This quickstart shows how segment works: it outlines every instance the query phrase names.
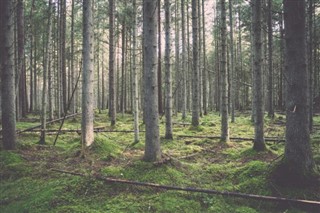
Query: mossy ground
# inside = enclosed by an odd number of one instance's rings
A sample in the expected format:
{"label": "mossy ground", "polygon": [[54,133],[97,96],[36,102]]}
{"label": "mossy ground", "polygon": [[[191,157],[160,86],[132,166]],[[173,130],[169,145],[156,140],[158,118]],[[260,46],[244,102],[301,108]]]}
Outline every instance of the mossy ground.
{"label": "mossy ground", "polygon": [[[183,122],[179,113],[174,119],[178,124],[174,125],[174,137],[173,141],[161,139],[162,154],[171,160],[156,164],[143,162],[142,158],[144,149],[144,132],[140,133],[140,142],[132,147],[133,133],[108,132],[95,134],[95,142],[84,159],[81,153],[80,136],[76,133],[66,133],[59,136],[56,146],[52,146],[55,136],[54,134],[47,135],[47,145],[38,145],[39,133],[24,133],[19,136],[19,147],[17,151],[0,151],[0,212],[137,212],[237,212],[241,213],[260,212],[303,212],[303,210],[271,203],[213,195],[162,190],[143,187],[118,184],[108,184],[97,180],[52,172],[51,168],[80,172],[85,174],[98,173],[109,177],[185,187],[192,187],[266,195],[315,200],[320,200],[320,187],[304,188],[283,188],[273,185],[267,177],[272,166],[283,152],[284,143],[267,143],[268,151],[259,153],[252,150],[252,141],[232,141],[225,144],[215,140],[203,138],[184,138],[179,136],[183,135],[212,136],[220,136],[220,119],[218,114],[213,113],[201,118],[201,127],[194,128],[180,123],[192,121],[190,116]],[[102,127],[107,130],[133,130],[133,120],[132,115],[123,115],[119,114],[116,127],[111,128],[106,111],[101,114],[96,113],[95,122],[95,127]],[[249,115],[239,114],[236,118],[236,123],[230,123],[230,131],[231,137],[253,137],[253,128]],[[277,115],[273,120],[266,118],[265,123],[265,137],[277,137],[282,138],[284,134],[284,115]],[[320,169],[320,129],[317,125],[311,137],[316,166]],[[80,116],[66,121],[62,129],[80,129]],[[18,128],[22,129],[36,125],[37,116],[32,115],[28,120],[18,123]],[[164,118],[162,118],[160,128],[161,137],[164,135]],[[59,124],[48,125],[50,129],[59,129]],[[314,119],[316,125],[320,124],[319,116]],[[145,126],[141,125],[142,131]]]}

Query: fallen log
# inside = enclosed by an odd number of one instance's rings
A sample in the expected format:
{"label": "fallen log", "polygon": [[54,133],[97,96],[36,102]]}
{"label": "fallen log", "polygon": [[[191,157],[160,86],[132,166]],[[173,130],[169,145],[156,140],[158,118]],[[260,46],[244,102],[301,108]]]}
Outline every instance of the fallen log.
{"label": "fallen log", "polygon": [[[184,135],[177,135],[177,137],[188,138],[196,138],[213,139],[221,139],[221,137],[219,136],[200,136]],[[254,139],[252,138],[233,137],[230,137],[230,140],[234,140],[249,141],[254,141]],[[276,142],[285,142],[285,139],[277,138],[270,138],[266,137],[265,140],[265,141]]]}
{"label": "fallen log", "polygon": [[[75,132],[81,134],[81,129],[60,129],[62,130],[54,129],[46,129],[46,132],[51,133],[58,133],[56,132],[63,133],[71,133]],[[132,130],[107,130],[99,128],[95,128],[94,131],[95,133],[104,132],[112,132],[129,133],[134,133],[134,131]],[[43,130],[39,129],[32,129],[24,132],[40,132]],[[139,132],[145,132],[144,130],[140,130]]]}
{"label": "fallen log", "polygon": [[[19,134],[23,133],[24,132],[29,132],[38,128],[41,128],[41,125],[39,125],[25,129],[21,130],[16,130],[16,133]],[[62,119],[63,121],[63,117],[61,118],[56,119],[46,122],[46,124],[50,124],[61,121]],[[65,117],[65,119],[69,118],[74,117],[80,114],[81,113],[74,113],[76,114],[71,114]],[[2,128],[0,131],[2,134]]]}
{"label": "fallen log", "polygon": [[156,188],[160,189],[171,190],[191,192],[196,192],[200,193],[213,194],[232,197],[245,198],[263,201],[274,202],[278,202],[283,204],[292,205],[296,205],[300,207],[311,207],[317,209],[315,210],[320,210],[320,201],[316,201],[299,199],[294,199],[279,197],[267,196],[261,195],[249,194],[237,192],[222,191],[207,189],[184,187],[164,185],[146,182],[141,182],[122,179],[109,178],[98,174],[91,175],[87,175],[80,173],[56,169],[52,168],[51,171],[83,177],[87,177],[92,178],[110,183],[117,183],[133,185],[139,186]]}

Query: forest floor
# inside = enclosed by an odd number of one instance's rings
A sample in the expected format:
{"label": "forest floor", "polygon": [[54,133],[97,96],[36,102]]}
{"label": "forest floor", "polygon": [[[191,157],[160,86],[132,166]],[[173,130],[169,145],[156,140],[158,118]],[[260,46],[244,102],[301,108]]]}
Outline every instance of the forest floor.
{"label": "forest floor", "polygon": [[[48,133],[46,145],[39,145],[39,132],[27,132],[19,134],[18,139],[19,143],[17,151],[6,151],[0,150],[0,212],[116,212],[236,212],[240,213],[263,212],[312,212],[313,210],[299,209],[289,205],[217,195],[210,195],[202,193],[171,191],[146,187],[103,182],[90,177],[82,177],[59,173],[51,169],[56,169],[82,173],[86,175],[99,174],[108,177],[173,186],[188,187],[283,197],[297,199],[320,201],[320,185],[316,186],[300,188],[285,188],[277,186],[270,181],[269,173],[274,165],[281,157],[284,151],[284,143],[278,142],[267,142],[267,151],[258,153],[252,150],[252,142],[244,139],[253,137],[253,126],[251,122],[249,113],[242,113],[237,115],[235,123],[230,123],[230,131],[231,137],[242,138],[226,143],[222,143],[217,139],[182,137],[186,136],[220,136],[220,117],[214,113],[201,118],[201,127],[193,128],[189,125],[191,117],[182,122],[180,114],[174,117],[174,140],[166,140],[161,137],[161,148],[165,160],[155,163],[149,163],[142,161],[144,149],[144,132],[140,133],[141,141],[132,147],[134,132],[101,132],[95,133],[95,142],[85,156],[81,155],[80,135],[76,132],[65,132],[59,136],[56,146],[52,146],[55,136],[54,132]],[[118,131],[133,129],[133,115],[119,114],[116,127],[111,128],[107,113],[104,111],[95,115],[95,126],[103,130]],[[265,137],[275,139],[284,139],[285,116],[278,113],[273,120],[265,117]],[[312,147],[316,166],[320,171],[320,115],[314,117],[315,128],[312,134]],[[40,124],[37,115],[31,115],[22,122],[17,122],[17,129],[24,129]],[[79,116],[66,120],[63,130],[81,130],[81,118]],[[160,134],[164,136],[164,116],[160,124]],[[59,122],[48,126],[52,130],[59,130]],[[142,124],[140,130],[145,130]]]}

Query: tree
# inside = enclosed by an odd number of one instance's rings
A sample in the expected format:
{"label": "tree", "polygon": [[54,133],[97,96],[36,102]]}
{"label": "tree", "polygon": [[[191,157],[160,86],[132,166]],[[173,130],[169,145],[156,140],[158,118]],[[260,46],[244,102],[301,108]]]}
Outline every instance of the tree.
{"label": "tree", "polygon": [[162,98],[162,77],[161,60],[161,50],[162,52],[161,43],[161,7],[161,0],[158,0],[158,20],[158,102],[159,114],[161,114],[163,113]]}
{"label": "tree", "polygon": [[197,13],[198,7],[197,0],[192,0],[192,34],[193,42],[192,40],[193,46],[193,71],[192,90],[193,94],[192,111],[192,126],[197,127],[199,124],[199,73],[199,64],[198,43],[198,15],[198,11]]}
{"label": "tree", "polygon": [[145,146],[144,161],[156,161],[160,159],[161,155],[160,145],[159,130],[158,96],[157,73],[157,13],[154,11],[157,11],[157,5],[156,1],[152,0],[144,0],[143,5],[143,11],[144,15],[143,20],[143,27],[144,57],[143,61],[144,67],[144,90],[145,94],[144,99],[145,99],[144,108],[145,119],[146,133]]}
{"label": "tree", "polygon": [[306,65],[306,45],[305,41],[306,37],[306,32],[305,23],[306,19],[305,8],[305,1],[298,1],[284,0],[284,12],[285,36],[286,48],[285,52],[286,68],[285,73],[288,83],[286,89],[287,89],[286,98],[286,114],[287,118],[286,125],[286,140],[284,156],[274,173],[279,182],[283,184],[309,184],[310,178],[312,175],[314,167],[314,163],[311,151],[308,114],[308,103],[307,99],[308,93],[308,75]]}
{"label": "tree", "polygon": [[115,81],[115,72],[114,67],[115,69],[114,60],[115,62],[114,47],[115,44],[114,39],[114,0],[109,0],[109,114],[111,121],[111,126],[115,126],[116,122],[116,110],[117,104],[116,100]]}
{"label": "tree", "polygon": [[14,2],[11,0],[2,0],[0,3],[1,8],[0,15],[0,27],[1,31],[0,36],[0,48],[1,58],[0,56],[1,64],[1,94],[2,122],[3,148],[6,150],[12,150],[16,148],[16,127],[15,94],[15,83],[14,54],[14,44],[13,46],[14,38]]}
{"label": "tree", "polygon": [[254,80],[253,89],[253,94],[254,116],[254,129],[255,135],[253,149],[258,151],[262,151],[266,149],[264,141],[264,121],[263,98],[263,93],[262,70],[262,64],[261,66],[262,58],[262,52],[261,29],[261,0],[253,0],[252,20],[253,40],[253,82]]}
{"label": "tree", "polygon": [[230,30],[230,76],[231,74],[230,78],[231,86],[230,84],[231,102],[231,122],[235,122],[235,101],[236,97],[235,96],[235,88],[236,90],[235,83],[235,65],[234,48],[233,29],[233,13],[232,9],[233,5],[233,1],[231,0],[229,0],[229,12]]}
{"label": "tree", "polygon": [[171,72],[170,59],[171,45],[170,28],[171,30],[170,23],[171,14],[170,7],[170,0],[165,0],[165,65],[166,85],[166,99],[165,103],[166,105],[165,109],[166,125],[166,129],[165,138],[167,139],[171,139],[173,138],[172,127],[172,83]]}
{"label": "tree", "polygon": [[228,114],[228,93],[227,72],[227,66],[226,68],[227,62],[226,49],[227,45],[226,38],[226,4],[225,0],[221,0],[220,2],[221,6],[221,82],[221,110],[220,108],[221,114],[221,141],[226,142],[230,141],[229,140],[229,133]]}
{"label": "tree", "polygon": [[26,117],[28,108],[27,103],[27,99],[26,78],[25,57],[25,35],[24,30],[25,32],[24,23],[24,7],[23,0],[18,0],[17,5],[17,13],[16,11],[17,17],[17,37],[18,43],[17,41],[18,56],[17,60],[18,64],[18,72],[16,75],[16,89],[18,92],[18,99],[19,97],[18,106],[18,113],[17,117],[18,119],[21,117]]}
{"label": "tree", "polygon": [[268,93],[268,117],[272,118],[274,117],[274,113],[273,94],[273,38],[272,19],[272,0],[268,0],[268,18],[267,22],[268,28],[268,72],[269,70],[268,77],[268,87],[267,91]]}
{"label": "tree", "polygon": [[136,63],[137,59],[136,54],[136,29],[137,11],[136,0],[133,0],[133,24],[132,35],[133,39],[132,44],[132,57],[133,66],[132,64],[133,79],[133,83],[132,87],[133,91],[133,103],[134,123],[134,127],[135,137],[134,142],[138,142],[139,140],[139,94],[138,75],[136,67]]}
{"label": "tree", "polygon": [[92,4],[92,0],[84,0],[83,3],[83,53],[82,88],[82,118],[81,129],[82,131],[81,135],[83,148],[90,146],[94,140],[93,122],[94,116],[94,110],[93,87],[93,80],[94,75],[93,62],[93,25]]}
{"label": "tree", "polygon": [[186,32],[185,14],[185,0],[181,0],[181,27],[182,33],[181,31],[182,41],[182,74],[183,80],[182,87],[183,85],[182,92],[182,119],[184,120],[186,119],[187,103],[187,82],[188,70],[186,66],[187,61],[186,58]]}
{"label": "tree", "polygon": [[49,67],[50,54],[52,29],[52,20],[51,16],[52,12],[52,0],[49,0],[48,15],[48,23],[47,27],[48,31],[46,43],[45,54],[44,58],[43,81],[42,96],[41,115],[41,129],[40,144],[45,144],[46,141],[45,136],[47,114],[47,84],[48,80],[47,75]]}

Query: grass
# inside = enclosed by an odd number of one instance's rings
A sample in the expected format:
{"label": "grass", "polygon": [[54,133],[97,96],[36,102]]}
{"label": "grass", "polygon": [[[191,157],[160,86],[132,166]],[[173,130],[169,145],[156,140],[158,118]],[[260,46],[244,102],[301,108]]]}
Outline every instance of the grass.
{"label": "grass", "polygon": [[[284,151],[284,143],[267,143],[268,150],[260,153],[252,150],[252,141],[232,141],[226,144],[214,140],[202,138],[182,138],[177,135],[220,136],[220,117],[213,112],[201,119],[201,126],[197,128],[186,125],[173,125],[174,139],[170,140],[161,139],[161,145],[162,153],[166,156],[170,156],[172,160],[156,165],[142,161],[144,149],[144,132],[140,133],[140,142],[132,147],[133,139],[133,133],[96,133],[94,143],[84,159],[80,154],[81,150],[80,137],[77,133],[60,134],[56,147],[51,146],[56,135],[47,135],[47,145],[43,146],[38,145],[39,133],[24,133],[19,136],[19,149],[15,151],[0,151],[0,212],[137,212],[236,212],[240,213],[269,212],[304,212],[292,207],[284,207],[276,204],[207,194],[170,191],[118,184],[110,184],[92,179],[56,173],[49,169],[56,168],[90,174],[98,173],[108,177],[170,185],[232,191],[246,193],[308,199],[313,200],[320,200],[319,187],[301,189],[276,187],[269,181],[268,174],[275,161]],[[103,111],[102,114],[95,113],[95,127],[103,127],[110,130],[129,130],[133,128],[131,114],[119,115],[116,127],[110,128],[107,112]],[[235,123],[230,123],[230,131],[231,137],[253,137],[253,126],[250,120],[250,116],[240,115],[236,117]],[[265,118],[265,136],[284,138],[284,126],[278,125],[279,121],[284,122],[283,115],[278,115],[272,120]],[[312,135],[313,152],[316,165],[320,169],[320,153],[319,146],[320,130],[315,130]],[[62,129],[80,129],[80,117],[66,121]],[[38,125],[37,122],[19,122],[17,126],[22,129]],[[160,135],[164,135],[165,130],[163,117],[160,127]],[[177,122],[183,122],[180,114],[172,118]],[[60,124],[51,124],[49,128],[58,129]],[[320,124],[320,118],[315,116],[315,123]],[[190,114],[184,122],[191,122]],[[37,120],[37,116],[33,115],[29,119]]]}

